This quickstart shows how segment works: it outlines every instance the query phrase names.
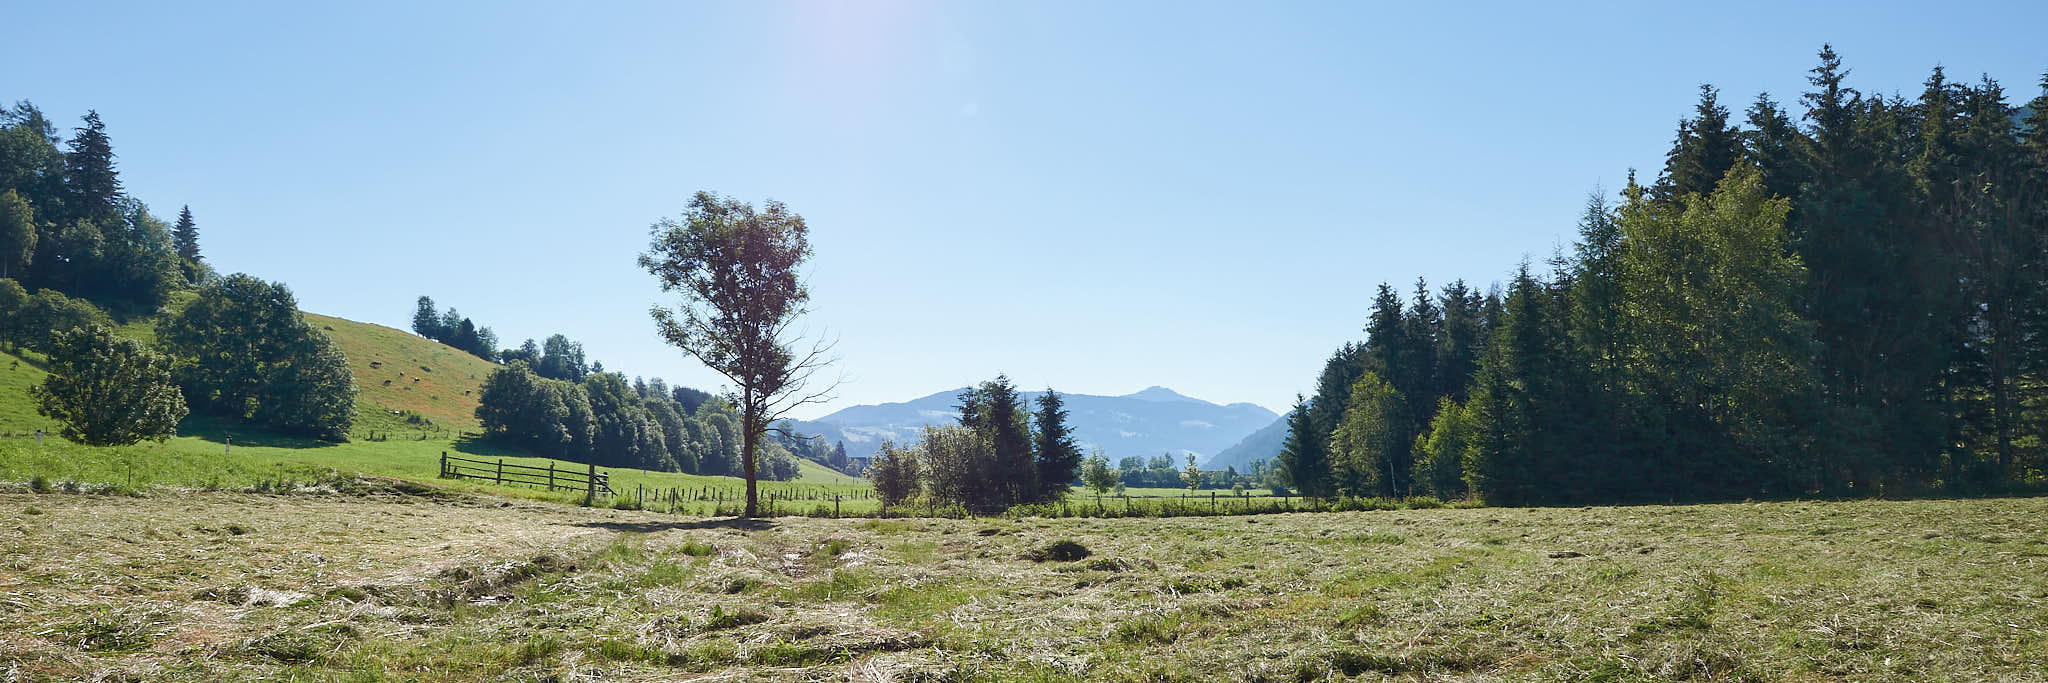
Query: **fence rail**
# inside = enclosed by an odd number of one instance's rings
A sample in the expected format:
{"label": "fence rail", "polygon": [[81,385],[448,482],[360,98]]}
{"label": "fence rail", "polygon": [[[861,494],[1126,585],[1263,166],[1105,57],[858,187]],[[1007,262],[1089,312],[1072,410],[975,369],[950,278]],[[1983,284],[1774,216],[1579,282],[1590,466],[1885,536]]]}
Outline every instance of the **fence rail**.
{"label": "fence rail", "polygon": [[557,468],[552,462],[546,467],[505,463],[503,458],[492,461],[451,456],[443,451],[440,462],[440,477],[447,478],[487,480],[497,484],[517,484],[546,487],[549,491],[560,490],[585,491],[588,498],[601,493],[608,496],[616,495],[609,485],[609,474],[596,471],[595,465],[589,465],[586,471]]}

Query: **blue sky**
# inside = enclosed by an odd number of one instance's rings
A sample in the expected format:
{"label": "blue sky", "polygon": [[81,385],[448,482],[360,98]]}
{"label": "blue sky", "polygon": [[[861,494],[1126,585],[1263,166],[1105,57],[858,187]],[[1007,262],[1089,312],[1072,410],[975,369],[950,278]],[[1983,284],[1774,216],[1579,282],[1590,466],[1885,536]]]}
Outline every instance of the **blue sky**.
{"label": "blue sky", "polygon": [[0,99],[30,99],[68,126],[90,107],[106,120],[127,188],[166,217],[191,204],[214,267],[288,282],[307,310],[404,328],[420,293],[494,328],[509,345],[563,331],[612,369],[710,388],[720,379],[657,340],[645,310],[664,298],[634,262],[655,219],[678,214],[694,190],[787,202],[813,229],[811,330],[837,337],[847,384],[811,417],[847,405],[908,399],[1005,373],[1027,387],[1115,395],[1161,384],[1217,403],[1249,401],[1282,411],[1336,345],[1357,338],[1377,282],[1497,282],[1525,256],[1540,259],[1567,243],[1587,192],[1618,188],[1631,167],[1653,175],[1700,82],[1715,83],[1738,112],[1760,90],[1794,104],[1821,43],[1834,42],[1863,91],[1913,93],[1935,64],[1964,79],[1988,72],[2024,101],[2048,69],[2048,3],[1399,3],[509,3],[42,3],[11,7],[0,31]]}

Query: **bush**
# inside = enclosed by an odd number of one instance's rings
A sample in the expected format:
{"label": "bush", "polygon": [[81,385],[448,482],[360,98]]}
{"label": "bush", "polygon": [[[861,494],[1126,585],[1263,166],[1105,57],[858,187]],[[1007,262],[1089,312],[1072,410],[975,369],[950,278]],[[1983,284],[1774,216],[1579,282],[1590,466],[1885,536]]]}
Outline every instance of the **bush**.
{"label": "bush", "polygon": [[96,324],[53,333],[48,349],[52,373],[30,391],[40,414],[61,421],[64,439],[92,446],[129,445],[147,439],[161,442],[174,435],[177,423],[188,413],[184,399],[171,384],[168,360],[132,340],[117,338],[108,327]]}
{"label": "bush", "polygon": [[194,301],[158,331],[166,350],[176,358],[176,376],[188,402],[197,410],[253,421],[280,432],[331,440],[344,440],[355,416],[356,385],[346,359],[326,334],[305,322],[290,291],[280,283],[267,283],[242,273],[219,280],[203,289]]}

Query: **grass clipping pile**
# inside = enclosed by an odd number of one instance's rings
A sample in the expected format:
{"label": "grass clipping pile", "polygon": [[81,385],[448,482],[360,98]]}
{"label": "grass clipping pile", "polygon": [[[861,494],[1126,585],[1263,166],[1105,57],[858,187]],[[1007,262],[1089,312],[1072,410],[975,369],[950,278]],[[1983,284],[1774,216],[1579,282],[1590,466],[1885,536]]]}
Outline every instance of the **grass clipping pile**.
{"label": "grass clipping pile", "polygon": [[462,497],[213,494],[146,497],[0,494],[8,529],[0,573],[0,679],[377,677],[470,680],[1412,680],[1468,677],[1531,680],[1995,679],[2033,676],[2048,668],[2048,537],[2040,526],[2048,500],[1804,503],[1639,508],[1429,510],[1171,519],[953,520],[706,520]]}

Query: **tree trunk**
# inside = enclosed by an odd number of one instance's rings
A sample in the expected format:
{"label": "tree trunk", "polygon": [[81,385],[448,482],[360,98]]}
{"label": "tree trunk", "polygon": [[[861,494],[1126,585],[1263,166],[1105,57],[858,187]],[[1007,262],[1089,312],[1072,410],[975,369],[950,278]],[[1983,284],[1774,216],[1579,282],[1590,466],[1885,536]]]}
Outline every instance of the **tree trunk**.
{"label": "tree trunk", "polygon": [[753,392],[749,390],[743,394],[742,418],[743,440],[742,465],[746,486],[746,499],[743,516],[750,519],[755,517],[758,512],[756,461],[756,451],[761,430],[759,425],[760,417]]}
{"label": "tree trunk", "polygon": [[1996,440],[1998,471],[2000,477],[2009,479],[2012,475],[2013,447],[2011,433],[2011,422],[2007,375],[2007,356],[2008,346],[2016,335],[2004,334],[2010,325],[2004,307],[1995,301],[1989,312],[1993,319],[1993,341],[1989,355],[1993,415]]}

